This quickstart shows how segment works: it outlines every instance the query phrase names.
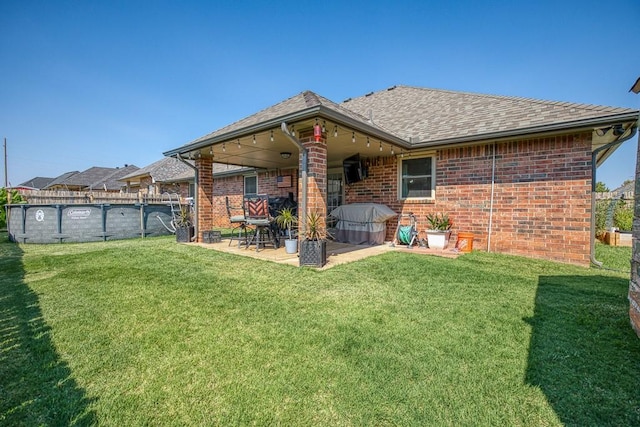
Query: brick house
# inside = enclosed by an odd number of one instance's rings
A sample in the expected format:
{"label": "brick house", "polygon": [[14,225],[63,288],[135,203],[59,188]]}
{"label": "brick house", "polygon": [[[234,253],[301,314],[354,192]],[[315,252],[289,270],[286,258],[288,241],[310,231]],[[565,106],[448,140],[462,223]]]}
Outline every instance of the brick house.
{"label": "brick house", "polygon": [[[225,207],[225,195],[238,204],[244,193],[257,192],[281,197],[293,193],[302,212],[329,213],[335,206],[359,202],[372,202],[386,205],[399,214],[412,212],[416,215],[419,229],[427,229],[425,217],[429,212],[447,212],[455,223],[454,230],[475,233],[474,248],[585,265],[589,264],[593,252],[592,206],[595,169],[622,143],[636,134],[638,110],[401,86],[395,87],[336,103],[312,92],[306,91],[175,149],[165,152],[165,156],[195,159],[197,224],[201,230],[228,225]],[[346,175],[345,159],[356,159],[361,174],[355,179]],[[213,173],[214,163],[243,167],[242,172]],[[396,220],[390,220],[387,227],[387,240],[393,239]]]}
{"label": "brick house", "polygon": [[151,164],[136,170],[119,178],[119,180],[125,187],[127,193],[137,193],[143,196],[147,196],[160,195],[164,193],[174,193],[179,195],[184,198],[194,196],[194,182],[195,172],[192,160],[181,161],[175,158],[166,157]]}

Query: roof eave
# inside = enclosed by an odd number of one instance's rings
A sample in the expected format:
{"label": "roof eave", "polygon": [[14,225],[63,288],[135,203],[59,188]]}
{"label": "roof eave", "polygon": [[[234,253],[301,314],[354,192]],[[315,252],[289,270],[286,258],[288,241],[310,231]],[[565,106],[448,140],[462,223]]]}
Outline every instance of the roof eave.
{"label": "roof eave", "polygon": [[593,130],[594,127],[606,126],[612,123],[634,121],[638,120],[639,110],[626,113],[574,121],[557,123],[531,127],[479,134],[461,137],[443,139],[425,142],[412,143],[411,148],[430,148],[474,142],[501,140],[529,135],[544,134],[561,131],[578,131]]}

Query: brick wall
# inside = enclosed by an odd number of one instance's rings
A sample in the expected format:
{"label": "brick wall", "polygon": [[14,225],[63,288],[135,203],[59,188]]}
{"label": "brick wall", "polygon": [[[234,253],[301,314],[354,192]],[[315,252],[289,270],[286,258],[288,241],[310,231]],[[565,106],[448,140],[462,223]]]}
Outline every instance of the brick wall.
{"label": "brick wall", "polygon": [[[496,160],[491,242],[491,251],[528,256],[584,265],[589,263],[591,165],[590,134],[583,134],[496,143]],[[394,156],[369,159],[367,179],[346,187],[345,194],[346,203],[371,202],[386,204],[400,214],[412,212],[416,215],[419,229],[427,229],[426,214],[430,212],[448,212],[454,222],[454,231],[474,232],[474,249],[488,250],[488,233],[491,204],[491,182],[494,144],[486,144],[471,147],[447,149],[432,153],[436,156],[436,196],[434,200],[415,202],[397,200],[398,164]],[[387,222],[387,240],[392,240],[397,220]]]}
{"label": "brick wall", "polygon": [[[211,209],[212,215],[212,226],[227,228],[231,226],[226,209],[226,198],[227,196],[232,207],[242,207],[244,191],[244,175],[229,176],[215,178],[213,185],[213,193]],[[282,170],[261,172],[257,174],[258,188],[258,192],[262,194],[267,194],[271,197],[288,197],[290,192],[294,193],[294,197],[297,201],[298,185],[297,169],[284,169]],[[291,187],[278,187],[277,180],[277,176],[291,176]],[[239,210],[231,213],[234,214],[240,214]]]}

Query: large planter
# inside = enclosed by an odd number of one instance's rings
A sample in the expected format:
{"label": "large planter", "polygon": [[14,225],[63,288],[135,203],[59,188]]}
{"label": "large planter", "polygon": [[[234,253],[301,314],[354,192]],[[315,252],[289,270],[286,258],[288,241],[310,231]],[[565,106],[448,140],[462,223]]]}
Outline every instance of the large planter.
{"label": "large planter", "polygon": [[285,239],[285,252],[288,254],[293,254],[297,253],[298,249],[298,240],[296,239]]}
{"label": "large planter", "polygon": [[299,258],[300,266],[311,266],[319,268],[323,267],[326,263],[326,241],[322,240],[323,241],[301,240],[300,245]]}
{"label": "large planter", "polygon": [[192,226],[188,227],[180,227],[176,228],[176,233],[175,231],[176,238],[176,242],[186,243],[191,241],[194,235],[194,228],[195,227]]}
{"label": "large planter", "polygon": [[426,230],[427,238],[427,243],[429,248],[434,249],[445,249],[448,244],[451,232],[452,231]]}

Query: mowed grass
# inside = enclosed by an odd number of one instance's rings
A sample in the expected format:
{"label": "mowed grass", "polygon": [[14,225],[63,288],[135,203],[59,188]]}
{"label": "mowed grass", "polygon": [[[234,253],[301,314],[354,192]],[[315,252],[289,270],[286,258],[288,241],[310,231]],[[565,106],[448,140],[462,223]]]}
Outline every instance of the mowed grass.
{"label": "mowed grass", "polygon": [[[175,243],[170,237],[100,243],[49,245],[18,245],[0,242],[0,425],[323,425],[355,426],[366,425],[499,425],[528,426],[561,425],[639,425],[640,419],[640,341],[629,327],[627,293],[629,272],[596,270],[522,258],[475,252],[454,260],[408,253],[390,253],[323,271],[280,265]],[[630,257],[629,248],[613,248],[612,259]]]}

